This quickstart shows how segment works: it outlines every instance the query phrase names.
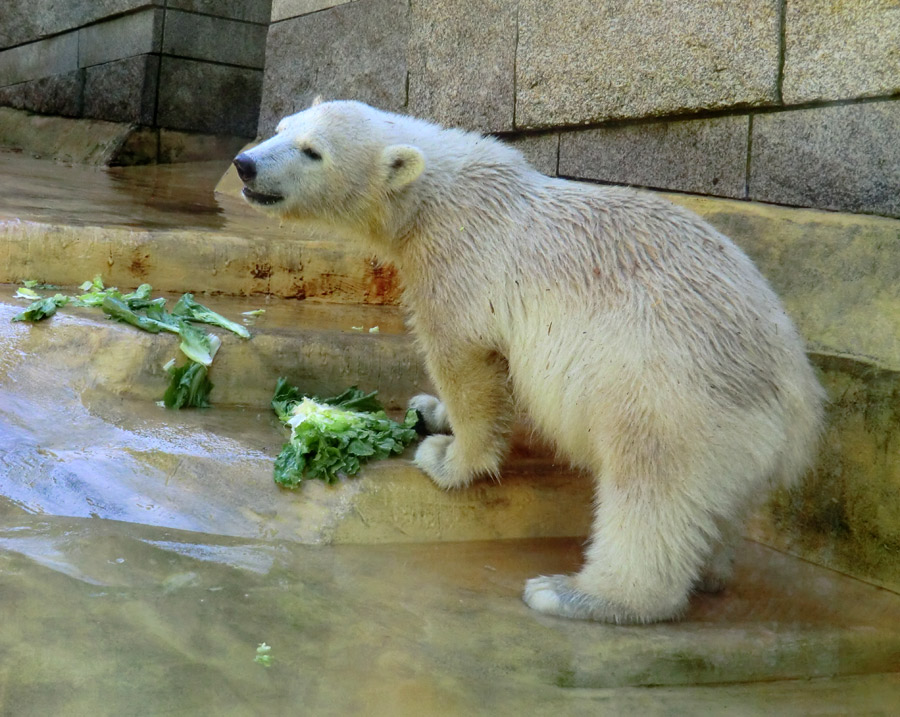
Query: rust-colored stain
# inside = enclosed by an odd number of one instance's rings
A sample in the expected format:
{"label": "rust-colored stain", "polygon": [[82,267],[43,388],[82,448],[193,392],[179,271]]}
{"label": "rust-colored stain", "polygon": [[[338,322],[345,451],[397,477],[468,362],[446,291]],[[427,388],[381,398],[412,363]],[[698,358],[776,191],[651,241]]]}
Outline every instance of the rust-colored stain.
{"label": "rust-colored stain", "polygon": [[335,300],[340,303],[342,295],[346,293],[346,287],[342,285],[342,277],[338,275],[329,273],[322,273],[308,280],[300,280],[293,283],[290,298],[302,299],[311,298]]}
{"label": "rust-colored stain", "polygon": [[254,268],[251,270],[251,274],[254,278],[262,280],[270,277],[273,273],[272,266],[266,263],[261,264],[256,264]]}
{"label": "rust-colored stain", "polygon": [[365,303],[380,305],[398,303],[401,291],[396,268],[388,264],[371,264],[367,272],[368,284],[365,290],[363,301]]}
{"label": "rust-colored stain", "polygon": [[134,254],[131,262],[128,268],[132,274],[138,277],[144,277],[148,271],[150,258],[149,254]]}
{"label": "rust-colored stain", "polygon": [[298,270],[291,271],[285,266],[282,271],[291,276],[290,286],[284,293],[284,297],[298,300],[311,299],[339,303],[357,303],[375,305],[395,305],[399,303],[400,289],[396,269],[389,265],[376,265],[367,262],[364,275],[352,271],[350,275],[343,272],[318,272],[305,278]]}
{"label": "rust-colored stain", "polygon": [[301,282],[299,283],[294,283],[292,286],[290,291],[287,296],[294,299],[301,300],[305,300],[308,296],[305,284]]}

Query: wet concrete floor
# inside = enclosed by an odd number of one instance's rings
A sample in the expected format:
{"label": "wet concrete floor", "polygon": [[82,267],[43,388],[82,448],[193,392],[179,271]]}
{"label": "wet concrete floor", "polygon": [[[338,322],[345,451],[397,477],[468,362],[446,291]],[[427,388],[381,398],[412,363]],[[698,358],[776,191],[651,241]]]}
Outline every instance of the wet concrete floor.
{"label": "wet concrete floor", "polygon": [[[741,552],[737,580],[724,596],[698,598],[685,620],[677,624],[624,628],[552,619],[530,612],[518,598],[523,580],[536,574],[577,567],[581,546],[575,540],[505,541],[393,546],[301,546],[292,543],[234,539],[109,521],[24,514],[7,502],[0,504],[0,590],[8,616],[0,633],[0,710],[3,714],[132,715],[166,714],[477,715],[621,714],[628,708],[643,714],[893,714],[900,683],[895,675],[880,674],[878,661],[898,657],[891,646],[900,617],[896,595],[874,595],[853,580],[828,575],[750,543]],[[269,668],[255,662],[257,646],[271,645]],[[861,659],[860,646],[878,644],[882,654]]]}

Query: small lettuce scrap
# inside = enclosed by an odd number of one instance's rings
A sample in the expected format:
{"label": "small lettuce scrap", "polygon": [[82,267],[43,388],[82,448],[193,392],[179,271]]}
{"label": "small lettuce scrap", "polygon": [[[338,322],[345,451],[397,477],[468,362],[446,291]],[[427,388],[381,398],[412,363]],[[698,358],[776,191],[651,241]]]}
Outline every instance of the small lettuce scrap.
{"label": "small lettuce scrap", "polygon": [[275,462],[274,479],[277,484],[290,488],[296,488],[306,479],[317,479],[333,484],[341,475],[354,476],[365,461],[382,459],[401,453],[417,436],[415,429],[418,417],[414,410],[408,410],[402,423],[391,420],[375,397],[377,392],[367,394],[354,386],[336,397],[322,398],[305,395],[282,378],[277,383],[271,406],[279,418],[291,431],[289,443],[285,444]]}

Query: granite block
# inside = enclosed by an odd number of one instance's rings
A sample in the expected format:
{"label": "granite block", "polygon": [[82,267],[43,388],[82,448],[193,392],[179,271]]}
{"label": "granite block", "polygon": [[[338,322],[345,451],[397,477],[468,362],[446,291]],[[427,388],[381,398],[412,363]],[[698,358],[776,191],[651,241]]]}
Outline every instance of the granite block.
{"label": "granite block", "polygon": [[159,56],[141,55],[87,68],[84,95],[84,117],[151,125],[155,122],[157,84],[159,69]]}
{"label": "granite block", "polygon": [[557,132],[537,135],[501,136],[502,141],[514,147],[522,153],[531,166],[540,172],[549,176],[556,176],[559,153],[560,136]]}
{"label": "granite block", "polygon": [[167,0],[167,7],[247,22],[268,25],[271,16],[272,0]]}
{"label": "granite block", "polygon": [[900,217],[900,101],[863,103],[757,115],[753,120],[749,189],[751,198],[776,203]]}
{"label": "granite block", "polygon": [[350,2],[352,0],[272,0],[271,22],[274,22],[323,10]]}
{"label": "granite block", "polygon": [[78,40],[77,33],[73,32],[23,45],[0,52],[0,86],[10,85],[55,75],[61,75],[75,71],[78,67]]}
{"label": "granite block", "polygon": [[266,26],[185,12],[170,9],[166,11],[165,26],[162,48],[164,53],[188,58],[236,65],[258,69],[262,69],[265,60]]}
{"label": "granite block", "polygon": [[592,0],[520,0],[518,14],[519,29],[516,68],[516,126],[525,128],[594,123],[611,119],[648,117],[695,111],[771,104],[776,102],[779,48],[778,2],[774,0],[749,0],[740,3],[721,0],[649,0],[596,2]]}
{"label": "granite block", "polygon": [[1,0],[0,5],[0,48],[14,46],[77,28],[110,16],[128,12],[145,7],[164,5],[165,0],[91,0],[87,2],[72,0]]}
{"label": "granite block", "polygon": [[81,115],[82,107],[82,93],[84,82],[84,69],[43,78],[0,88],[0,105],[29,111],[40,114],[76,117]]}
{"label": "granite block", "polygon": [[568,132],[561,134],[559,168],[560,175],[618,183],[737,198],[745,197],[746,168],[749,132],[749,117],[745,115],[671,122],[654,122]]}
{"label": "granite block", "polygon": [[409,113],[448,125],[486,132],[508,131],[513,128],[517,1],[513,0],[487,0],[477,3],[448,0],[415,0],[411,5],[411,34],[409,44]]}
{"label": "granite block", "polygon": [[846,99],[900,93],[900,4],[895,0],[855,0],[851,2],[835,2],[831,0],[803,0],[803,2],[788,2],[786,6],[783,97],[786,104],[822,100]]}
{"label": "granite block", "polygon": [[275,23],[269,29],[259,127],[259,135],[270,134],[281,118],[305,108],[320,94],[326,99],[358,99],[388,111],[404,111],[406,106],[408,11],[407,0],[371,0],[340,5],[320,12]]}
{"label": "granite block", "polygon": [[249,137],[255,133],[263,73],[257,70],[205,63],[193,60],[163,56],[161,62],[157,116],[157,125],[162,128]]}
{"label": "granite block", "polygon": [[79,66],[87,67],[129,57],[150,53],[159,53],[161,46],[163,19],[163,11],[159,9],[149,9],[85,27],[79,30]]}

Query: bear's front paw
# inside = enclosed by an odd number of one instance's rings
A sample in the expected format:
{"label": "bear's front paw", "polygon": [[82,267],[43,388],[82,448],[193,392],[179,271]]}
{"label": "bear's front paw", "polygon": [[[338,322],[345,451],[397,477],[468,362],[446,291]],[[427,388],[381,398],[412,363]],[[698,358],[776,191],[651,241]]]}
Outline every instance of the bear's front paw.
{"label": "bear's front paw", "polygon": [[425,428],[425,432],[429,434],[446,434],[452,432],[445,406],[437,397],[426,394],[420,394],[411,398],[407,407],[417,411]]}
{"label": "bear's front paw", "polygon": [[449,489],[463,486],[469,483],[469,476],[455,468],[453,462],[453,451],[454,437],[447,435],[436,435],[427,437],[416,450],[414,464],[427,474],[440,488]]}

